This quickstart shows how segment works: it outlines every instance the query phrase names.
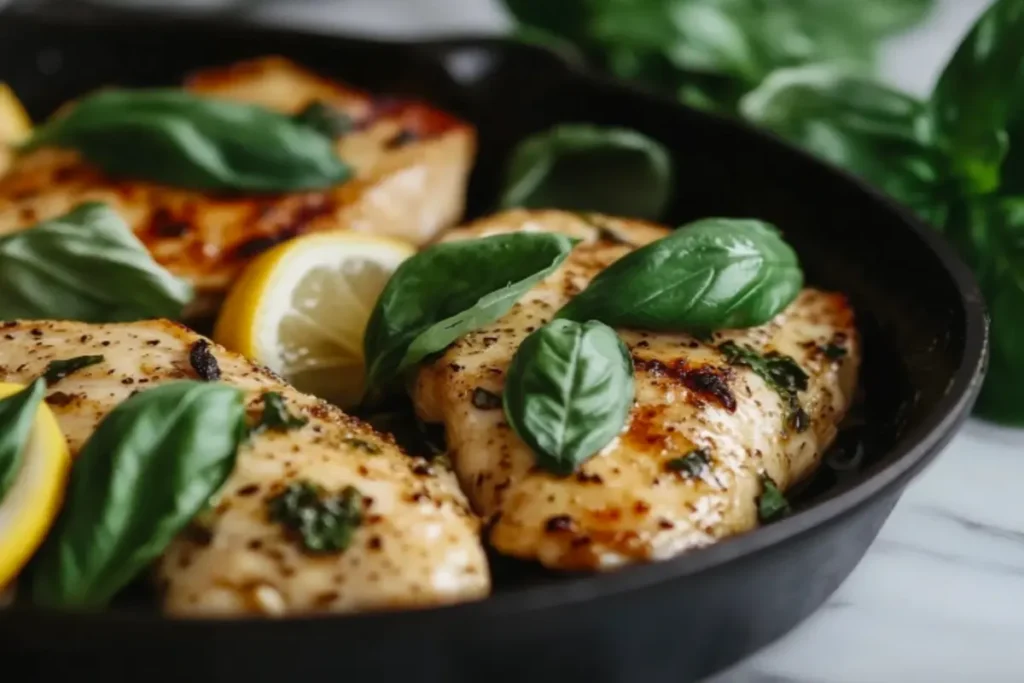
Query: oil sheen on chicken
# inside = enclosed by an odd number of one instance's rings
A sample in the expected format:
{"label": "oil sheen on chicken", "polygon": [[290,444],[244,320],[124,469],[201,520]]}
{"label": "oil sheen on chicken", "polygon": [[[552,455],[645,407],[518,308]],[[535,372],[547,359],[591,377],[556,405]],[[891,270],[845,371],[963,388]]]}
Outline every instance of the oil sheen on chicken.
{"label": "oil sheen on chicken", "polygon": [[[765,473],[784,491],[812,473],[850,406],[854,394],[861,349],[852,311],[843,295],[807,288],[775,319],[759,328],[718,332],[708,342],[689,335],[618,330],[633,355],[636,374],[636,401],[623,432],[569,478],[560,478],[537,469],[531,452],[509,427],[500,408],[475,407],[472,398],[477,387],[500,395],[511,357],[527,334],[544,323],[604,268],[633,249],[665,235],[665,229],[651,224],[551,211],[532,212],[516,210],[488,218],[445,235],[447,241],[503,232],[544,230],[568,233],[582,240],[563,267],[523,297],[504,318],[461,339],[418,375],[413,391],[417,413],[427,421],[443,423],[456,472],[475,509],[489,522],[490,541],[499,552],[567,570],[598,570],[666,558],[757,527],[757,503]],[[800,432],[786,426],[790,408],[764,380],[748,368],[730,365],[718,347],[728,339],[763,353],[775,351],[792,357],[809,376],[808,387],[798,395],[807,416],[807,428]],[[709,465],[694,475],[668,464],[701,448]],[[839,358],[825,350],[838,346],[846,352]]]}
{"label": "oil sheen on chicken", "polygon": [[124,178],[109,178],[67,149],[44,148],[17,158],[0,180],[0,236],[67,212],[84,201],[103,201],[116,208],[163,266],[194,283],[198,297],[188,312],[190,317],[211,315],[244,264],[274,244],[308,232],[345,228],[387,235],[422,244],[459,219],[464,207],[466,182],[475,147],[475,133],[468,124],[419,102],[377,98],[321,77],[281,58],[270,57],[200,71],[186,78],[185,89],[201,95],[258,104],[290,115],[319,100],[350,115],[356,129],[338,139],[337,152],[355,170],[355,178],[329,190],[260,196],[225,196],[166,187]]}
{"label": "oil sheen on chicken", "polygon": [[[489,593],[490,578],[479,536],[479,525],[450,471],[402,452],[391,439],[318,399],[299,393],[269,372],[211,343],[224,382],[245,390],[252,421],[261,413],[263,392],[279,392],[292,412],[308,419],[306,426],[285,432],[263,430],[240,449],[236,469],[230,476],[212,513],[198,520],[175,540],[158,564],[155,575],[165,611],[171,615],[204,616],[276,615],[420,607],[477,599]],[[107,413],[132,394],[168,381],[197,378],[188,358],[191,345],[203,338],[175,323],[160,321],[104,325],[43,321],[0,324],[0,381],[28,383],[40,375],[51,361],[85,355],[103,355],[104,361],[63,378],[51,386],[46,399],[57,418],[75,455]],[[305,480],[331,491],[353,485],[364,497],[363,521],[348,548],[339,554],[310,556],[267,513],[267,501],[291,482]]]}

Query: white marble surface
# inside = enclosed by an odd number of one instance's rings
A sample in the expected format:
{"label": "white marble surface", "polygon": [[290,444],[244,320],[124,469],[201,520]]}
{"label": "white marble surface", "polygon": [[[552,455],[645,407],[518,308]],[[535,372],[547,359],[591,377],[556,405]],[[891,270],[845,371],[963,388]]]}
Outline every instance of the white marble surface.
{"label": "white marble surface", "polygon": [[[785,638],[735,668],[716,677],[712,683],[1018,683],[1024,681],[1024,521],[1024,430],[1000,429],[972,420],[934,465],[911,486],[861,565],[824,608]],[[435,35],[453,32],[501,32],[508,22],[493,0],[283,0],[276,3],[262,3],[253,13],[258,19],[316,30],[396,36]],[[885,75],[890,81],[913,92],[927,93],[941,67],[970,23],[988,4],[989,0],[940,0],[940,8],[927,24],[885,48]]]}

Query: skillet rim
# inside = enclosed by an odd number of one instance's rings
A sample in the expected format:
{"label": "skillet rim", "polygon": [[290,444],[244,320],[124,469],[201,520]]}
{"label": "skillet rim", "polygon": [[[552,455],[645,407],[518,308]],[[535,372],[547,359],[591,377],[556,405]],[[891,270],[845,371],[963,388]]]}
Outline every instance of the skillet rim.
{"label": "skillet rim", "polygon": [[570,606],[599,599],[616,597],[667,584],[750,557],[822,528],[906,483],[937,456],[967,418],[981,388],[989,356],[989,317],[976,277],[945,237],[875,188],[846,171],[826,163],[772,133],[719,114],[694,109],[670,97],[589,70],[551,49],[498,36],[453,35],[415,40],[268,27],[249,20],[229,21],[218,15],[194,17],[152,12],[144,16],[111,11],[98,19],[79,22],[0,11],[5,28],[45,30],[47,26],[86,30],[140,31],[152,26],[164,32],[202,31],[247,34],[250,38],[307,39],[380,49],[397,49],[442,62],[444,55],[468,48],[492,53],[517,49],[554,61],[561,78],[637,101],[638,106],[670,106],[735,131],[738,136],[754,136],[772,155],[789,155],[858,191],[859,199],[895,216],[919,243],[919,250],[932,253],[959,294],[956,306],[964,317],[963,360],[952,375],[943,396],[919,424],[905,431],[883,457],[891,461],[861,482],[787,518],[673,558],[629,567],[624,571],[575,576],[565,581],[529,586],[467,602],[421,608],[342,614],[312,614],[270,619],[262,617],[173,617],[117,611],[88,614],[16,606],[0,611],[0,625],[20,620],[87,627],[99,623],[123,626],[143,625],[166,629],[277,629],[300,626],[384,623],[409,626],[431,620],[451,619],[463,624]]}

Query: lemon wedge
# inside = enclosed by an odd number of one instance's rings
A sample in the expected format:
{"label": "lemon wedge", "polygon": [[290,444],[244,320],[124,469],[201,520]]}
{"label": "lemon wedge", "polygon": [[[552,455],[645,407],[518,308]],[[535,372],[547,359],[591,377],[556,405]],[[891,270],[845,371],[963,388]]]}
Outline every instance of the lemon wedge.
{"label": "lemon wedge", "polygon": [[248,266],[230,291],[215,326],[214,340],[271,369],[302,391],[313,394],[346,409],[361,401],[365,387],[364,331],[379,295],[398,266],[416,251],[413,246],[402,241],[350,231],[337,231],[305,235],[268,250]]}
{"label": "lemon wedge", "polygon": [[[67,445],[56,419],[44,402],[39,408],[24,452],[21,466],[13,485],[0,503],[0,594],[22,568],[43,541],[59,510],[71,461]],[[0,382],[0,398],[5,398],[24,389],[21,385]]]}
{"label": "lemon wedge", "polygon": [[32,131],[32,123],[30,118],[22,104],[10,88],[4,83],[0,82],[0,144],[9,145],[21,142]]}

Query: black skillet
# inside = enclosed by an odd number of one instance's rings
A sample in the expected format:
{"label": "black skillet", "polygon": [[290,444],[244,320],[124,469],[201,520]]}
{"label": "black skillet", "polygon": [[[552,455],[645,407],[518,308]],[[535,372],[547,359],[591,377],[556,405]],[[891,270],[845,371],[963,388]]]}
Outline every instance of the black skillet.
{"label": "black skillet", "polygon": [[850,294],[865,334],[863,469],[839,478],[827,469],[801,494],[796,514],[770,526],[676,559],[599,576],[552,577],[529,567],[498,561],[496,595],[478,603],[421,611],[267,621],[174,621],[128,607],[94,615],[69,616],[19,608],[0,614],[0,660],[13,677],[19,663],[33,672],[16,680],[151,680],[264,682],[342,680],[491,683],[499,681],[683,683],[710,675],[782,636],[822,604],[859,562],[906,486],[953,436],[973,405],[985,366],[987,327],[983,303],[973,277],[940,237],[867,187],[762,133],[582,72],[546,51],[501,40],[473,39],[410,43],[386,43],[178,20],[73,26],[0,16],[0,80],[9,82],[37,119],[89,89],[114,84],[129,86],[171,84],[192,69],[268,53],[280,53],[325,73],[381,93],[425,97],[479,125],[480,154],[471,189],[470,216],[490,211],[508,151],[523,136],[559,121],[578,120],[634,127],[665,142],[674,154],[679,176],[671,223],[712,215],[751,216],[774,221],[798,250],[812,283]]}

